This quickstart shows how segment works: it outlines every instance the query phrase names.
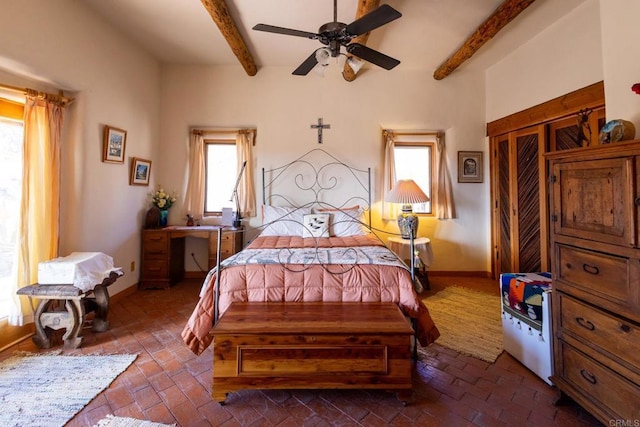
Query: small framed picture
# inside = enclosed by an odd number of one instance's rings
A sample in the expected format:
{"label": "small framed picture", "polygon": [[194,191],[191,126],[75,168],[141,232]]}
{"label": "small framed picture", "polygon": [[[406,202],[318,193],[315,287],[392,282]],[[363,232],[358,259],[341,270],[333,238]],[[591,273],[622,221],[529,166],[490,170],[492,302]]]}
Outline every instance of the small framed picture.
{"label": "small framed picture", "polygon": [[458,151],[458,183],[483,183],[483,152],[479,151]]}
{"label": "small framed picture", "polygon": [[124,163],[125,152],[126,136],[127,132],[124,130],[105,125],[103,135],[103,162],[116,163]]}
{"label": "small framed picture", "polygon": [[151,161],[149,160],[134,157],[132,160],[130,175],[130,185],[139,185],[148,186],[150,177],[151,167]]}

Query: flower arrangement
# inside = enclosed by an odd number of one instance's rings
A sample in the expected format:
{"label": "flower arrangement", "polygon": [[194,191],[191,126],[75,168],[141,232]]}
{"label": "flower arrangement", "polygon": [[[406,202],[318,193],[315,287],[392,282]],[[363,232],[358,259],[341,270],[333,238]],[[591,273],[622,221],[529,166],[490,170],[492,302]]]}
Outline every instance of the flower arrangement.
{"label": "flower arrangement", "polygon": [[160,185],[154,193],[150,193],[151,199],[151,203],[158,208],[162,210],[167,210],[177,201],[177,196],[174,192],[170,194],[166,192]]}

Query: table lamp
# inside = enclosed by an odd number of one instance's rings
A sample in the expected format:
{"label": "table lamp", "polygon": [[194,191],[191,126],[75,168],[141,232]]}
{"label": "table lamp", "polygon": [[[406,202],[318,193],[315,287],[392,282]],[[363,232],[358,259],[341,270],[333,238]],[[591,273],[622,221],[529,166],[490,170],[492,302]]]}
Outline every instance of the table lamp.
{"label": "table lamp", "polygon": [[417,231],[419,219],[417,215],[412,212],[412,204],[421,203],[425,203],[430,201],[429,197],[425,194],[413,180],[398,180],[391,191],[386,196],[385,201],[393,203],[402,203],[402,210],[397,219],[398,224],[402,238],[407,239],[415,238]]}

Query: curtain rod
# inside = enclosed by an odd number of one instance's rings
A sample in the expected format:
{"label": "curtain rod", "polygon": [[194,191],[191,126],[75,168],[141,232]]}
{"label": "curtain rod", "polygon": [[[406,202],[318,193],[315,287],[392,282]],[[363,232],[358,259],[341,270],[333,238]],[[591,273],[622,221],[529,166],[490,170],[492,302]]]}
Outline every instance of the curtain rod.
{"label": "curtain rod", "polygon": [[61,89],[58,95],[26,88],[18,87],[0,83],[0,88],[20,93],[27,95],[30,91],[37,92],[39,96],[46,97],[56,98],[56,97],[60,99],[63,103],[68,104],[74,101],[74,98],[68,98],[63,95]]}
{"label": "curtain rod", "polygon": [[257,130],[254,128],[240,128],[236,129],[223,129],[219,130],[213,129],[192,129],[190,133],[196,134],[200,134],[204,135],[209,134],[237,134],[242,132],[253,131],[255,132]]}
{"label": "curtain rod", "polygon": [[399,131],[391,129],[383,129],[383,132],[388,133],[392,133],[395,135],[415,135],[422,136],[433,135],[438,136],[442,134],[442,132],[440,131],[405,131],[407,130]]}

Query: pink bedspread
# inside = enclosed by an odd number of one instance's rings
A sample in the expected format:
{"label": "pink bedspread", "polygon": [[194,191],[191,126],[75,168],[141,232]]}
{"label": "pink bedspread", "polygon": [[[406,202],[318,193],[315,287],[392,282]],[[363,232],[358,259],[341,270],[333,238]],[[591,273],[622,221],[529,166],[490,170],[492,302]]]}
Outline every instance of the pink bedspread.
{"label": "pink bedspread", "polygon": [[[396,302],[405,314],[417,320],[417,336],[421,345],[425,346],[436,340],[440,334],[432,320],[427,309],[415,292],[408,270],[394,266],[367,264],[349,265],[345,274],[332,274],[328,271],[338,271],[332,266],[313,265],[300,272],[300,265],[260,264],[249,264],[224,268],[220,278],[219,316],[235,301],[279,302],[284,301],[299,302],[322,301],[367,302]],[[195,354],[199,354],[211,344],[212,337],[209,333],[214,323],[214,306],[215,270],[207,274],[203,293],[182,333],[183,340]],[[257,237],[246,249],[313,247],[385,246],[378,238],[367,236],[334,237],[319,239],[295,237]]]}

